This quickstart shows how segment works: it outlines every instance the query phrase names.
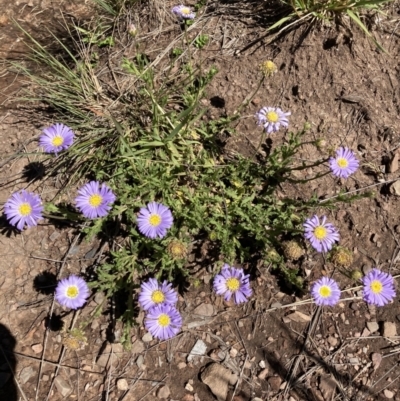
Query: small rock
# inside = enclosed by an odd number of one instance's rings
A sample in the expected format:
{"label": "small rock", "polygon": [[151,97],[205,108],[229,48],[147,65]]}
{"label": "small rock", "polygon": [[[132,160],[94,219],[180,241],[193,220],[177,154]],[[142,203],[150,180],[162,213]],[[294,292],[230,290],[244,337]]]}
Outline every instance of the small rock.
{"label": "small rock", "polygon": [[257,376],[260,380],[265,380],[265,379],[267,376],[269,372],[269,370],[270,369],[266,368],[262,370],[261,370]]}
{"label": "small rock", "polygon": [[260,368],[263,369],[266,367],[265,361],[263,360],[261,360],[258,365],[259,365]]}
{"label": "small rock", "polygon": [[214,312],[214,309],[212,304],[204,303],[202,303],[194,309],[193,313],[197,315],[211,317],[209,316],[213,316]]}
{"label": "small rock", "polygon": [[185,394],[185,396],[183,397],[181,401],[194,401],[195,399],[194,395],[190,394]]}
{"label": "small rock", "polygon": [[361,337],[367,337],[371,334],[369,330],[366,328],[364,328],[361,334]]}
{"label": "small rock", "polygon": [[400,180],[396,180],[390,187],[390,191],[393,195],[400,196]]}
{"label": "small rock", "polygon": [[282,383],[282,379],[278,376],[271,376],[273,377],[269,377],[267,381],[268,381],[269,385],[271,386],[271,390],[274,392],[278,392]]}
{"label": "small rock", "polygon": [[238,352],[238,350],[234,348],[231,348],[229,352],[230,356],[233,358],[235,358],[237,356]]}
{"label": "small rock", "polygon": [[229,384],[231,385],[235,385],[237,383],[238,379],[238,375],[235,373],[231,373],[231,375],[229,379]]}
{"label": "small rock", "polygon": [[333,337],[334,336],[329,336],[327,340],[330,345],[334,347],[338,344],[338,342],[337,338]]}
{"label": "small rock", "polygon": [[59,393],[65,398],[69,396],[72,392],[72,388],[70,386],[61,376],[57,376],[54,380],[54,383]]}
{"label": "small rock", "polygon": [[94,301],[99,305],[102,304],[105,298],[105,297],[104,293],[101,292],[97,292],[94,297]]}
{"label": "small rock", "polygon": [[349,362],[354,365],[358,365],[360,363],[358,358],[356,357],[351,357],[353,358],[349,358]]}
{"label": "small rock", "polygon": [[149,333],[147,333],[142,337],[142,341],[147,343],[152,341],[153,339],[153,335],[152,337],[151,333],[147,332]]}
{"label": "small rock", "polygon": [[396,152],[393,156],[389,164],[389,173],[393,173],[397,171],[399,168],[399,154]]}
{"label": "small rock", "polygon": [[139,354],[143,352],[145,350],[145,346],[142,341],[138,340],[137,340],[132,344],[131,351],[134,354]]}
{"label": "small rock", "polygon": [[373,333],[377,331],[378,331],[379,327],[378,323],[376,322],[368,322],[366,323],[368,330],[372,333]]}
{"label": "small rock", "polygon": [[96,361],[96,364],[101,367],[105,367],[109,364],[112,364],[114,367],[118,361],[118,358],[116,354],[112,352],[112,346],[111,344],[107,344],[107,345],[102,352],[98,357]]}
{"label": "small rock", "polygon": [[31,346],[31,347],[34,353],[36,354],[40,354],[43,350],[43,345],[40,343],[38,343]]}
{"label": "small rock", "polygon": [[177,366],[179,370],[186,368],[187,364],[184,362],[179,362]]}
{"label": "small rock", "polygon": [[27,367],[23,368],[20,373],[19,377],[22,384],[26,384],[31,377],[33,376],[34,372],[34,371],[31,365]]}
{"label": "small rock", "polygon": [[356,302],[352,302],[350,305],[350,307],[351,309],[356,311],[359,310],[359,306]]}
{"label": "small rock", "polygon": [[212,363],[206,367],[206,369],[202,372],[201,377],[202,382],[206,384],[210,389],[213,394],[217,397],[218,401],[225,401],[227,397],[228,391],[229,381],[231,376],[231,372],[227,369],[221,365],[217,363]]}
{"label": "small rock", "polygon": [[198,340],[197,340],[195,344],[187,358],[187,361],[190,362],[196,357],[194,356],[204,356],[207,350],[207,345],[200,339]]}
{"label": "small rock", "polygon": [[298,311],[296,311],[286,316],[293,321],[300,323],[306,323],[311,321],[311,316],[310,316]]}
{"label": "small rock", "polygon": [[136,360],[136,365],[139,367],[137,368],[142,368],[144,362],[144,358],[143,355],[139,355],[139,356]]}
{"label": "small rock", "polygon": [[168,386],[167,385],[163,385],[165,386],[160,387],[157,392],[157,397],[160,399],[167,399],[170,395],[170,390]]}
{"label": "small rock", "polygon": [[254,399],[253,397],[251,401],[264,401],[260,398],[256,397]]}
{"label": "small rock", "polygon": [[193,387],[190,383],[188,383],[185,385],[185,389],[188,391],[193,392],[194,388]]}
{"label": "small rock", "polygon": [[394,392],[391,391],[387,389],[385,389],[384,392],[384,396],[389,399],[392,399],[394,396]]}
{"label": "small rock", "polygon": [[376,370],[377,370],[381,363],[382,359],[382,355],[379,353],[372,353],[371,358],[373,365],[373,369]]}
{"label": "small rock", "polygon": [[320,377],[319,388],[323,396],[324,400],[329,401],[333,400],[333,395],[335,391],[336,387],[336,382],[332,379],[330,375],[324,375]]}
{"label": "small rock", "polygon": [[397,333],[396,324],[392,322],[384,322],[382,328],[382,336],[385,337],[392,337],[397,336]]}
{"label": "small rock", "polygon": [[118,390],[123,391],[124,391],[128,390],[129,386],[127,380],[122,378],[123,379],[118,379],[116,385],[117,383],[117,386]]}

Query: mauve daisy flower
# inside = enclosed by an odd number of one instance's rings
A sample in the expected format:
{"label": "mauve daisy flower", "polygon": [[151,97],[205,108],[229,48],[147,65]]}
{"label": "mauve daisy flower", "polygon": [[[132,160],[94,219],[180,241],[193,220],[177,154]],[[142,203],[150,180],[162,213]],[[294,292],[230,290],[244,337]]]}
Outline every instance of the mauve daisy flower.
{"label": "mauve daisy flower", "polygon": [[306,220],[306,221],[303,225],[305,230],[304,237],[310,241],[313,248],[319,252],[326,252],[332,249],[334,243],[340,239],[338,231],[332,224],[326,222],[326,216],[322,216],[321,220],[315,215],[311,218]]}
{"label": "mauve daisy flower", "polygon": [[394,281],[393,277],[389,274],[383,272],[376,268],[374,268],[366,275],[362,278],[363,286],[363,297],[366,302],[373,305],[379,306],[383,306],[387,304],[392,301],[396,294],[394,286]]}
{"label": "mauve daisy flower", "polygon": [[25,225],[29,228],[37,225],[37,221],[43,218],[42,214],[43,208],[40,197],[36,194],[24,190],[22,190],[13,194],[6,202],[4,206],[4,212],[10,224],[17,227],[18,229],[22,231]]}
{"label": "mauve daisy flower", "polygon": [[227,264],[224,264],[220,273],[215,276],[213,284],[214,290],[218,295],[223,295],[225,300],[229,301],[233,294],[235,303],[238,304],[245,302],[252,296],[252,290],[250,286],[249,279],[249,275],[245,275],[242,268],[238,269],[231,267]]}
{"label": "mauve daisy flower", "polygon": [[341,147],[336,151],[336,156],[330,158],[329,163],[332,174],[338,177],[343,178],[348,178],[352,174],[358,170],[359,166],[359,162],[352,151],[347,148]]}
{"label": "mauve daisy flower", "polygon": [[257,121],[257,125],[262,125],[267,133],[277,132],[282,124],[283,127],[288,127],[288,118],[286,118],[292,114],[289,112],[283,112],[280,108],[270,107],[264,107],[259,111],[257,112],[255,116],[258,120]]}
{"label": "mauve daisy flower", "polygon": [[171,11],[180,19],[194,19],[196,15],[191,9],[190,7],[182,5],[177,5],[179,6],[174,6]]}
{"label": "mauve daisy flower", "polygon": [[43,133],[39,138],[39,145],[43,147],[46,153],[57,153],[67,149],[73,144],[74,138],[74,132],[68,126],[58,123],[47,128],[42,131]]}
{"label": "mauve daisy flower", "polygon": [[78,190],[78,195],[75,199],[77,207],[86,218],[93,219],[106,216],[109,212],[111,208],[111,204],[115,203],[116,197],[113,192],[106,184],[95,181],[91,181]]}
{"label": "mauve daisy flower", "polygon": [[332,279],[327,277],[323,277],[314,283],[311,288],[311,294],[314,300],[317,305],[332,306],[336,305],[340,298],[341,292],[338,285],[336,281]]}
{"label": "mauve daisy flower", "polygon": [[176,308],[172,305],[167,304],[165,305],[158,305],[150,309],[147,314],[144,321],[145,328],[152,334],[152,336],[161,340],[166,340],[173,337],[178,334],[182,326],[182,318],[180,314]]}
{"label": "mauve daisy flower", "polygon": [[83,306],[90,294],[89,289],[84,279],[81,278],[75,275],[72,275],[67,278],[61,280],[58,284],[55,291],[55,298],[58,303],[63,306],[67,307],[71,309],[77,309]]}
{"label": "mauve daisy flower", "polygon": [[139,303],[144,310],[148,310],[155,306],[163,304],[175,304],[178,300],[178,296],[176,292],[172,287],[172,284],[165,281],[161,284],[155,278],[149,280],[141,285],[141,291],[139,297]]}
{"label": "mauve daisy flower", "polygon": [[172,214],[170,210],[167,206],[154,202],[150,202],[145,208],[141,208],[137,220],[138,224],[138,228],[141,233],[146,236],[153,239],[157,237],[162,238],[166,235],[167,230],[172,226],[173,222],[173,218]]}

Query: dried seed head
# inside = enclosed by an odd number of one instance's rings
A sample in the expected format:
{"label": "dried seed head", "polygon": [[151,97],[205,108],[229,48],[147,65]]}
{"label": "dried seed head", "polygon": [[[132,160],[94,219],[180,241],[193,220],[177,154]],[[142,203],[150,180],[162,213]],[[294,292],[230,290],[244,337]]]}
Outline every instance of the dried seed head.
{"label": "dried seed head", "polygon": [[83,349],[87,344],[87,339],[86,337],[81,330],[77,329],[72,329],[63,334],[62,343],[64,347],[71,350],[75,350],[75,351]]}
{"label": "dried seed head", "polygon": [[266,260],[271,263],[275,263],[280,261],[281,259],[280,255],[278,253],[275,249],[272,248],[268,250],[266,254]]}
{"label": "dried seed head", "polygon": [[261,62],[260,69],[261,71],[265,77],[269,77],[273,75],[277,72],[277,67],[275,63],[270,60],[267,60],[262,63]]}
{"label": "dried seed head", "polygon": [[295,261],[299,259],[300,257],[304,255],[305,251],[303,247],[296,241],[295,240],[291,240],[291,241],[284,242],[282,245],[284,255],[287,259],[291,261]]}
{"label": "dried seed head", "polygon": [[351,251],[349,249],[341,247],[337,247],[331,252],[330,259],[333,264],[337,267],[344,268],[349,268],[353,262],[353,255]]}
{"label": "dried seed head", "polygon": [[360,280],[363,276],[362,272],[359,270],[356,269],[351,271],[351,278],[354,280]]}
{"label": "dried seed head", "polygon": [[170,256],[174,259],[183,259],[186,257],[187,253],[187,249],[186,245],[182,242],[178,240],[173,240],[167,245],[167,250]]}

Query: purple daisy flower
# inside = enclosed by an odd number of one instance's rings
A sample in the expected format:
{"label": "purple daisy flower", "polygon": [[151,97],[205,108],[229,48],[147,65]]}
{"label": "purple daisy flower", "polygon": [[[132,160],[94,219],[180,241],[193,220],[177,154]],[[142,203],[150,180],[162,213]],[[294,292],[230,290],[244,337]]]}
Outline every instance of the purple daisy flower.
{"label": "purple daisy flower", "polygon": [[341,293],[338,285],[336,281],[332,279],[327,277],[323,277],[314,283],[311,288],[311,294],[314,300],[317,305],[332,306],[336,305],[340,299]]}
{"label": "purple daisy flower", "polygon": [[141,306],[144,310],[148,310],[155,306],[165,304],[175,304],[178,300],[178,296],[176,292],[172,287],[172,284],[165,281],[163,283],[159,283],[155,278],[149,280],[141,285],[141,291],[139,297],[139,302]]}
{"label": "purple daisy flower", "polygon": [[44,129],[42,134],[39,138],[39,145],[43,147],[46,153],[57,153],[67,149],[73,144],[74,138],[74,132],[68,126],[58,123],[45,129]]}
{"label": "purple daisy flower", "polygon": [[394,281],[393,277],[389,274],[383,272],[376,268],[374,268],[366,275],[362,278],[363,286],[363,297],[366,302],[373,305],[379,306],[383,306],[387,304],[392,301],[396,294],[394,286]]}
{"label": "purple daisy flower", "polygon": [[224,295],[224,300],[229,301],[233,294],[235,303],[239,304],[247,301],[248,298],[252,296],[252,290],[250,286],[249,279],[249,275],[245,275],[242,268],[238,269],[231,267],[227,264],[224,264],[220,273],[215,276],[213,284],[214,290],[218,295]]}
{"label": "purple daisy flower", "polygon": [[144,323],[145,327],[153,336],[161,340],[166,340],[173,337],[178,334],[182,326],[182,318],[180,314],[176,308],[172,305],[167,304],[165,305],[159,305],[155,306],[148,311]]}
{"label": "purple daisy flower", "polygon": [[288,118],[286,118],[292,114],[289,112],[283,112],[280,108],[270,107],[264,107],[259,111],[257,112],[255,116],[258,120],[257,121],[257,125],[262,125],[267,133],[277,132],[280,128],[281,125],[286,128],[288,127]]}
{"label": "purple daisy flower", "polygon": [[320,221],[319,217],[315,215],[311,218],[306,220],[303,226],[305,230],[304,237],[310,241],[313,248],[319,252],[326,252],[332,249],[334,243],[340,239],[338,231],[332,224],[326,222],[326,216],[322,216]]}
{"label": "purple daisy flower", "polygon": [[352,151],[347,148],[341,147],[336,151],[336,157],[331,157],[329,161],[330,168],[332,172],[332,174],[338,177],[343,178],[348,178],[352,174],[358,170],[359,166],[359,162]]}
{"label": "purple daisy flower", "polygon": [[179,6],[174,6],[171,11],[180,19],[184,20],[187,19],[194,19],[196,15],[191,9],[190,7],[182,5],[177,5]]}
{"label": "purple daisy flower", "polygon": [[83,306],[90,294],[89,289],[85,280],[75,275],[72,275],[67,278],[61,280],[58,284],[55,291],[55,298],[58,303],[63,306],[67,307],[71,309],[77,309]]}
{"label": "purple daisy flower", "polygon": [[149,238],[153,239],[157,237],[162,238],[166,235],[167,230],[172,226],[173,222],[173,217],[171,212],[168,207],[158,203],[154,202],[150,202],[145,208],[141,208],[137,220],[138,224],[138,228],[141,233]]}
{"label": "purple daisy flower", "polygon": [[37,221],[43,218],[42,214],[43,208],[41,200],[38,195],[24,190],[22,190],[13,194],[6,202],[4,206],[4,212],[10,224],[17,227],[18,229],[22,231],[25,225],[29,228],[37,225]]}
{"label": "purple daisy flower", "polygon": [[113,192],[106,184],[95,181],[91,181],[78,190],[78,195],[75,199],[77,207],[86,218],[93,219],[106,216],[111,209],[111,204],[115,203],[116,197]]}

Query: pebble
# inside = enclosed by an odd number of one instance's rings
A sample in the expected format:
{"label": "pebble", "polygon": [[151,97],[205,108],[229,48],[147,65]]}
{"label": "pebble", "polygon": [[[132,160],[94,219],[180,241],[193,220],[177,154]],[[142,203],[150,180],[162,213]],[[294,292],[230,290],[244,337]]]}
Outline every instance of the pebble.
{"label": "pebble", "polygon": [[22,369],[19,376],[20,377],[20,381],[22,384],[26,384],[31,377],[33,376],[34,372],[34,371],[31,365]]}
{"label": "pebble", "polygon": [[385,337],[392,337],[397,336],[397,331],[396,324],[392,322],[385,322],[383,323],[382,332],[382,336]]}
{"label": "pebble", "polygon": [[263,360],[261,360],[258,365],[259,365],[260,368],[263,369],[266,367],[265,361]]}
{"label": "pebble", "polygon": [[38,344],[33,344],[31,347],[34,353],[36,354],[40,354],[43,350],[43,345],[40,343],[36,343]]}
{"label": "pebble", "polygon": [[238,352],[238,350],[234,348],[231,348],[229,352],[230,356],[233,358],[235,358],[237,356]]}
{"label": "pebble", "polygon": [[329,336],[327,340],[330,345],[334,347],[338,344],[338,340],[335,337]]}
{"label": "pebble", "polygon": [[214,312],[214,309],[212,304],[204,303],[202,303],[194,309],[193,313],[197,315],[211,317],[209,316],[213,316]]}
{"label": "pebble", "polygon": [[207,350],[207,345],[200,339],[196,341],[196,342],[187,358],[187,361],[190,362],[195,358],[195,356],[204,356]]}
{"label": "pebble", "polygon": [[184,362],[179,362],[177,366],[179,370],[186,368],[187,364]]}
{"label": "pebble", "polygon": [[282,383],[282,379],[278,376],[271,376],[273,377],[269,377],[267,381],[268,381],[269,385],[271,386],[271,390],[274,392],[278,392]]}
{"label": "pebble", "polygon": [[152,341],[153,339],[153,335],[152,337],[151,333],[147,332],[149,333],[147,333],[142,337],[142,341],[144,342],[148,342],[147,343]]}
{"label": "pebble", "polygon": [[300,323],[306,323],[311,321],[311,316],[310,316],[298,311],[295,311],[287,316],[287,318],[291,319],[293,321]]}
{"label": "pebble", "polygon": [[392,399],[394,396],[394,392],[391,391],[387,389],[385,389],[384,392],[384,396],[389,399]]}
{"label": "pebble", "polygon": [[376,322],[367,322],[367,325],[366,323],[368,330],[372,333],[373,333],[377,331],[378,331],[379,327],[378,323]]}
{"label": "pebble", "polygon": [[170,395],[170,390],[168,386],[167,385],[163,385],[165,386],[160,387],[157,392],[157,397],[160,399],[167,399]]}
{"label": "pebble", "polygon": [[132,345],[131,352],[135,354],[139,354],[143,352],[145,350],[145,346],[142,341],[138,340],[136,340]]}
{"label": "pebble", "polygon": [[58,391],[62,396],[66,398],[67,397],[72,393],[72,389],[68,383],[60,376],[58,376],[54,379],[54,383]]}
{"label": "pebble", "polygon": [[118,390],[123,391],[124,391],[128,390],[129,386],[127,380],[122,378],[117,380],[117,386]]}
{"label": "pebble", "polygon": [[262,370],[261,370],[257,376],[260,380],[265,380],[265,379],[267,376],[269,372],[269,370],[270,369],[266,368]]}
{"label": "pebble", "polygon": [[194,388],[193,387],[190,383],[188,383],[185,385],[185,389],[188,391],[193,392]]}

